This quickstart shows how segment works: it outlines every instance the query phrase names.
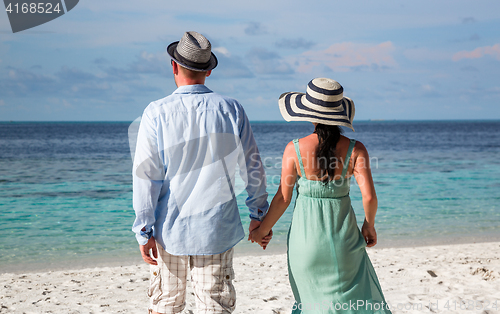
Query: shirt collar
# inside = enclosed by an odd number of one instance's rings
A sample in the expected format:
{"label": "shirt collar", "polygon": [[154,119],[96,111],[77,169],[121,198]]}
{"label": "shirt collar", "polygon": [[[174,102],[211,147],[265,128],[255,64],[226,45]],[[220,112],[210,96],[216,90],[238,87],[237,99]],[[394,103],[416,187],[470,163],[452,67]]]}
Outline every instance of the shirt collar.
{"label": "shirt collar", "polygon": [[212,91],[204,85],[202,84],[198,84],[194,85],[187,85],[178,87],[173,93],[174,94],[195,94],[212,93]]}

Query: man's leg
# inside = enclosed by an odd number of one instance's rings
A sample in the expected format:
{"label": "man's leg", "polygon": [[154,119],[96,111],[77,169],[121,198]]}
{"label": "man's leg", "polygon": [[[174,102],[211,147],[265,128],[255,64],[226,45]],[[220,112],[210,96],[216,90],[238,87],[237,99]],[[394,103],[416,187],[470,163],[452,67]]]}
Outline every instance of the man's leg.
{"label": "man's leg", "polygon": [[223,253],[215,255],[205,255],[191,256],[190,261],[191,279],[196,298],[197,314],[228,314],[233,312],[235,308],[236,294],[232,281],[234,279],[233,260],[233,256],[234,248]]}
{"label": "man's leg", "polygon": [[171,255],[162,248],[161,245],[157,244],[158,256],[158,265],[150,265],[150,286],[148,290],[148,295],[150,298],[150,313],[157,314],[169,314],[180,313],[185,308],[186,288],[186,281],[187,277],[189,256],[177,256]]}

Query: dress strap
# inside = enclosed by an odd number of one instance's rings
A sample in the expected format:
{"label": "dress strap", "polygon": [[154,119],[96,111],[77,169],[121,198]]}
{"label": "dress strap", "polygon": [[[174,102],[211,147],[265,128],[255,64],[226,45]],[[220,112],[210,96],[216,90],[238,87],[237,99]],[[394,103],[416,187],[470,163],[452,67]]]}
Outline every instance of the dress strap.
{"label": "dress strap", "polygon": [[300,166],[301,176],[304,176],[305,178],[305,173],[303,163],[300,152],[299,145],[299,141],[298,139],[294,139],[293,141],[297,157],[298,157],[299,164]]}
{"label": "dress strap", "polygon": [[356,140],[352,139],[351,138],[350,143],[346,156],[344,160],[344,164],[342,173],[341,178],[345,178],[346,175],[348,170],[349,165],[352,152],[356,142]]}

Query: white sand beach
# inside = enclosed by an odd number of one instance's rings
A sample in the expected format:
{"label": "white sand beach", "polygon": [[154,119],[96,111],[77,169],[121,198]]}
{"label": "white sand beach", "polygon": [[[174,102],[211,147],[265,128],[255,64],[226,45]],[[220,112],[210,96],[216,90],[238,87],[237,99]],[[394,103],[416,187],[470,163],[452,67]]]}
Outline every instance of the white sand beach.
{"label": "white sand beach", "polygon": [[[500,242],[399,248],[372,248],[367,250],[376,270],[387,301],[392,307],[393,313],[500,313]],[[149,277],[148,264],[139,264],[126,266],[91,268],[84,269],[26,273],[0,273],[0,313],[147,313],[148,300],[146,293]],[[277,255],[241,256],[235,257],[235,265],[236,279],[234,283],[237,290],[237,308],[235,313],[256,313],[263,314],[290,313],[293,300],[287,277],[286,254]],[[192,289],[188,289],[186,313],[194,313],[194,298]]]}

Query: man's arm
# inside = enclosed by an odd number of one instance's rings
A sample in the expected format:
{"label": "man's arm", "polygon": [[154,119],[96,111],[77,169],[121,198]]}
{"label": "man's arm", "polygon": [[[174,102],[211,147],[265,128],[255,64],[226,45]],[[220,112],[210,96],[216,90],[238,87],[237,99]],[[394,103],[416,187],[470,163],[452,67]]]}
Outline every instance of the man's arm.
{"label": "man's arm", "polygon": [[[245,163],[245,167],[240,167],[240,171],[246,171],[247,184],[246,188],[248,195],[246,202],[247,207],[249,208],[251,221],[249,228],[249,234],[255,229],[259,227],[263,218],[266,216],[269,206],[267,200],[268,194],[266,190],[267,182],[265,172],[249,121],[243,110],[242,112],[240,132],[240,137],[244,155]],[[272,229],[264,239],[262,247],[265,250],[272,237]],[[242,178],[244,175],[242,172]]]}
{"label": "man's arm", "polygon": [[155,211],[163,184],[164,174],[164,168],[159,156],[156,128],[145,112],[142,118],[139,129],[133,169],[133,205],[136,216],[132,229],[136,234],[136,238],[139,244],[143,258],[148,263],[153,264],[150,260],[149,253],[149,249],[153,249],[153,256],[157,257],[156,250],[156,245],[153,237],[153,226],[155,222]]}
{"label": "man's arm", "polygon": [[[246,200],[246,204],[250,212],[250,217],[252,220],[261,221],[266,214],[269,207],[267,200],[268,194],[266,190],[267,183],[264,168],[259,153],[248,118],[242,108],[241,110],[240,127],[240,138],[244,155],[245,163],[245,167],[240,167],[240,171],[242,172],[246,171],[247,184],[246,189],[248,196]],[[246,175],[242,173],[242,178]]]}

